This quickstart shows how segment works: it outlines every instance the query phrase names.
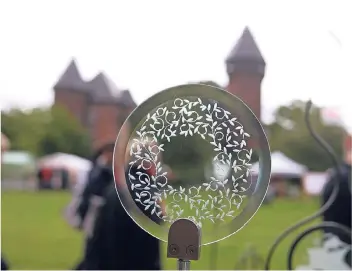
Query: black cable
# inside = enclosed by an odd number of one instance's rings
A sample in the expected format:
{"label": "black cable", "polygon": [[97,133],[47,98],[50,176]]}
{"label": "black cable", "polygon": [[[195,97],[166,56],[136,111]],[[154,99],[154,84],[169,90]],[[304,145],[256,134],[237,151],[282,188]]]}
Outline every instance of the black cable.
{"label": "black cable", "polygon": [[292,265],[293,260],[293,256],[296,249],[298,245],[305,237],[311,233],[319,230],[336,229],[340,230],[342,232],[352,240],[351,230],[347,227],[334,222],[324,222],[318,225],[314,226],[313,226],[307,229],[298,235],[296,239],[293,241],[288,253],[288,270],[293,270],[293,263]]}
{"label": "black cable", "polygon": [[[294,231],[298,228],[308,223],[317,218],[326,212],[335,201],[339,190],[339,183],[335,182],[333,190],[329,198],[323,206],[315,213],[303,219],[294,225],[285,230],[282,234],[278,237],[270,248],[265,263],[264,270],[270,270],[270,265],[273,255],[281,241],[285,239],[290,233]],[[306,103],[305,118],[306,125],[311,135],[324,150],[325,150],[332,160],[332,161],[336,166],[337,170],[337,174],[341,177],[343,175],[340,168],[340,164],[339,160],[336,156],[330,145],[316,133],[312,127],[309,116],[310,116],[310,112],[312,107],[312,101],[310,100]]]}

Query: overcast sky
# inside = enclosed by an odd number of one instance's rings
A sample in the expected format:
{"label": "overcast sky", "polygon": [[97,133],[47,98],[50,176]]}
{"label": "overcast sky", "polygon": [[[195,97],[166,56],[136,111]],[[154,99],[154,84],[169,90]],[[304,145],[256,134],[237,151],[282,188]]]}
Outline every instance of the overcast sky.
{"label": "overcast sky", "polygon": [[345,124],[352,129],[352,110],[351,97],[352,87],[351,65],[352,57],[352,19],[348,11],[351,7],[349,1],[224,1],[179,0],[175,1],[126,1],[87,1],[74,0],[29,1],[3,0],[0,4],[0,23],[1,35],[0,58],[0,101],[2,109],[13,106],[30,107],[50,104],[53,100],[53,85],[72,57],[77,58],[79,69],[85,79],[90,79],[100,70],[104,70],[118,86],[130,89],[136,101],[141,102],[162,89],[191,81],[212,80],[225,86],[228,80],[225,70],[224,60],[246,24],[251,29],[267,62],[267,70],[262,89],[263,104],[261,109],[266,120],[275,107],[291,100],[312,98],[314,103],[340,109]]}

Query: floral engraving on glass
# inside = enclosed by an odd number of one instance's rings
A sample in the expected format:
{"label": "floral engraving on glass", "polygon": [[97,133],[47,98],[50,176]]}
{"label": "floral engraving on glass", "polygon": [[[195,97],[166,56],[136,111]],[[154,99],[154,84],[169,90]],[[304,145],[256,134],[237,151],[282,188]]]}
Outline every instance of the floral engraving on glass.
{"label": "floral engraving on glass", "polygon": [[[158,107],[153,114],[148,114],[144,122],[136,132],[138,138],[133,138],[129,150],[131,158],[128,177],[135,202],[142,207],[145,211],[150,210],[151,215],[155,214],[164,221],[171,223],[180,218],[189,218],[201,225],[203,220],[217,221],[235,217],[235,211],[239,209],[251,185],[251,163],[252,149],[246,148],[247,144],[246,140],[251,136],[246,133],[242,124],[226,110],[219,107],[217,103],[205,104],[199,97],[193,101],[178,98],[173,101],[172,110],[165,107]],[[160,140],[166,139],[169,143],[175,136],[193,136],[198,135],[213,146],[215,154],[213,161],[227,165],[231,170],[232,174],[229,178],[218,180],[215,176],[210,177],[210,181],[204,182],[199,186],[173,188],[168,182],[167,173],[163,168],[158,155],[164,151],[164,144],[156,144]],[[130,173],[132,167],[145,170],[137,172],[134,176]],[[184,214],[184,204],[188,204],[191,214]],[[151,175],[144,173],[152,167],[156,168],[155,173]],[[165,211],[163,213],[160,201],[166,201]]]}

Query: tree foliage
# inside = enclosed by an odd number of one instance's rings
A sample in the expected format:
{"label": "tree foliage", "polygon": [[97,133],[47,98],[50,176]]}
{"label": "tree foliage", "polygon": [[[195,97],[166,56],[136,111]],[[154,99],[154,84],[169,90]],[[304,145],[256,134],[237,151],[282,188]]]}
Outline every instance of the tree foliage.
{"label": "tree foliage", "polygon": [[[162,141],[161,143],[168,147],[163,154],[163,161],[172,168],[177,178],[178,178],[187,183],[201,179],[204,179],[205,167],[210,167],[214,154],[213,147],[199,136],[187,137],[179,137],[181,136],[173,138],[171,142]],[[196,83],[219,87],[221,86],[212,81],[201,81]],[[199,115],[203,115],[205,113],[195,108],[194,109]],[[172,105],[171,103],[166,107],[170,107],[169,110],[174,111],[171,109]],[[208,101],[204,101],[205,105]]]}
{"label": "tree foliage", "polygon": [[[13,109],[6,112],[1,112],[1,128],[3,133],[7,135],[11,142],[11,149],[27,151],[37,156],[60,152],[72,153],[87,158],[91,153],[90,142],[88,134],[83,127],[62,108],[53,107],[51,108],[37,108],[30,110]],[[278,107],[274,114],[274,121],[270,124],[264,126],[270,143],[271,151],[280,151],[292,159],[307,166],[312,171],[323,171],[333,165],[331,159],[310,134],[305,123],[305,101],[293,101],[290,105]],[[197,178],[202,175],[210,157],[212,157],[212,148],[203,139],[196,137],[186,139],[179,137],[175,138],[170,142],[163,142],[166,148],[163,154],[164,162],[169,165],[174,171],[182,173],[179,177],[184,178]],[[331,145],[338,156],[342,157],[343,151],[342,144],[345,131],[342,127],[324,124],[320,117],[320,107],[313,107],[310,118],[314,130]],[[202,81],[198,83],[220,87],[217,83],[210,81]],[[138,124],[133,123],[132,127]]]}
{"label": "tree foliage", "polygon": [[[274,115],[274,122],[266,126],[266,129],[269,139],[271,151],[279,150],[292,159],[307,166],[310,170],[317,171],[323,171],[333,166],[331,159],[311,135],[305,122],[305,109],[306,103],[302,101],[294,101],[287,106],[280,106],[276,111]],[[310,120],[313,128],[324,140],[328,142],[339,157],[342,157],[343,151],[342,144],[345,131],[342,127],[329,125],[324,124],[320,116],[320,112],[321,108],[317,107],[313,107],[310,116]]]}
{"label": "tree foliage", "polygon": [[8,136],[11,142],[11,149],[16,150],[22,150],[30,152],[37,156],[40,156],[57,152],[62,152],[74,154],[84,157],[90,156],[90,141],[87,133],[74,118],[73,119],[65,109],[53,106],[52,108],[37,108],[30,110],[13,109],[7,112],[1,112],[2,121],[1,126],[2,132]]}

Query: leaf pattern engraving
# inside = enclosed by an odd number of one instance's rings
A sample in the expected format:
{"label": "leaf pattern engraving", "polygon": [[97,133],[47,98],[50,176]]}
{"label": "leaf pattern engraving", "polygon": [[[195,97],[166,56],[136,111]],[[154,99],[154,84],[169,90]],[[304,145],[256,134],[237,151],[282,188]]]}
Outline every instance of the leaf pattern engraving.
{"label": "leaf pattern engraving", "polygon": [[[131,158],[128,177],[135,202],[145,210],[149,210],[151,214],[155,214],[164,221],[171,223],[180,218],[189,218],[201,225],[203,221],[208,220],[213,222],[222,221],[227,217],[233,218],[246,196],[245,192],[251,187],[251,174],[250,170],[251,164],[252,149],[248,148],[246,139],[251,136],[245,131],[243,126],[231,113],[220,107],[217,103],[205,104],[202,99],[198,98],[194,100],[176,98],[171,109],[164,107],[157,108],[153,114],[148,114],[140,127],[136,132],[138,138],[133,138],[129,151]],[[170,143],[173,137],[182,136],[186,137],[197,135],[211,144],[215,153],[213,160],[228,165],[234,174],[228,178],[221,181],[212,176],[208,182],[204,182],[199,186],[173,188],[168,182],[167,172],[163,170],[159,157],[164,150],[164,144],[157,144],[158,139],[165,139]],[[133,176],[130,171],[133,166],[143,170]],[[188,204],[192,214],[184,214],[183,204]],[[144,172],[152,167],[156,169],[154,175],[149,175]],[[167,202],[164,213],[160,205],[161,200]],[[208,193],[203,191],[213,192]]]}

